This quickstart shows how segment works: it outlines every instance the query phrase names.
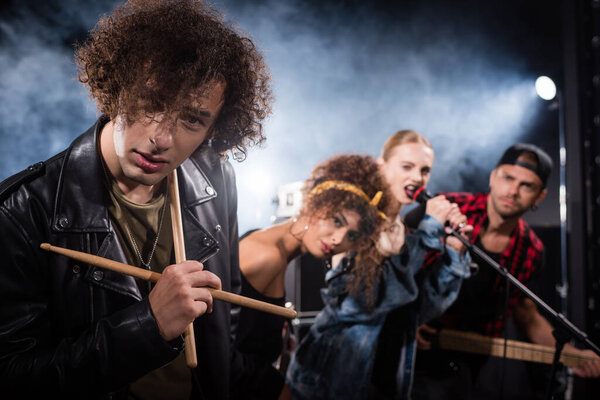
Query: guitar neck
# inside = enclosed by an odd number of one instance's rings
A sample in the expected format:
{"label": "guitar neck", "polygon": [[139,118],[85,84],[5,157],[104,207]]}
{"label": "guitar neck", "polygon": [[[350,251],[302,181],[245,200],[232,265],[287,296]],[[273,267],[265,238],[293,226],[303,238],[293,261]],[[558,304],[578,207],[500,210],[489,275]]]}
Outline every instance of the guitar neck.
{"label": "guitar neck", "polygon": [[[508,359],[513,359],[548,364],[552,364],[555,351],[553,347],[512,340],[506,340],[506,357],[505,354],[505,339],[489,337],[475,333],[444,329],[439,332],[438,340],[440,348],[448,350],[500,357],[505,357]],[[573,352],[565,351],[561,352],[560,362],[569,367],[580,367],[587,362],[596,359],[591,356],[583,356]]]}

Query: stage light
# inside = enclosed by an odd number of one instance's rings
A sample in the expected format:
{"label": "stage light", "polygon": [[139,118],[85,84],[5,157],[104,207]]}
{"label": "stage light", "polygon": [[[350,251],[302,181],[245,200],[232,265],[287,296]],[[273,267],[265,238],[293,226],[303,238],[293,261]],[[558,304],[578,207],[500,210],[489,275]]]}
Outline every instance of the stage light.
{"label": "stage light", "polygon": [[545,100],[552,100],[556,95],[557,90],[553,80],[546,76],[541,76],[536,79],[535,84],[536,91],[539,97]]}
{"label": "stage light", "polygon": [[[558,110],[559,156],[559,210],[561,259],[560,263],[561,269],[561,282],[555,286],[560,298],[562,314],[566,315],[568,306],[567,301],[568,280],[567,251],[567,207],[566,196],[567,192],[566,177],[566,151],[565,138],[564,115],[564,103],[561,92],[556,86],[552,79],[546,76],[539,76],[535,82],[535,86],[538,96],[545,100],[553,100],[556,96],[556,101],[552,103],[557,106]],[[550,107],[547,109],[555,109]]]}

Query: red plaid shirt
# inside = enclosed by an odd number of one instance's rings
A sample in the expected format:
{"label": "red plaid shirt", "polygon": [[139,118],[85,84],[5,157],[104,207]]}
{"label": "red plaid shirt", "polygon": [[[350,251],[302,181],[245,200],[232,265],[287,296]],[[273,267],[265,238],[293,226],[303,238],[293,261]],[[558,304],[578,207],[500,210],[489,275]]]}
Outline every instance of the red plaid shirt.
{"label": "red plaid shirt", "polygon": [[[526,286],[534,271],[538,270],[541,266],[542,262],[544,246],[534,232],[524,220],[520,219],[511,236],[510,244],[500,256],[499,264],[518,280]],[[445,195],[447,199],[459,205],[461,211],[467,218],[469,223],[474,229],[471,235],[471,242],[475,244],[483,227],[486,226],[488,218],[486,209],[488,194],[484,193],[475,194],[465,193],[449,193]],[[481,321],[479,328],[480,333],[497,337],[501,335],[505,320],[501,312],[495,320]],[[512,314],[513,309],[517,303],[521,292],[513,286],[510,294],[508,315]],[[439,252],[431,252],[425,257],[424,269],[433,265],[439,256]],[[500,289],[503,278],[498,274],[493,285],[492,296],[500,296]],[[461,327],[452,326],[452,316],[445,315],[440,318],[444,325],[460,329]]]}

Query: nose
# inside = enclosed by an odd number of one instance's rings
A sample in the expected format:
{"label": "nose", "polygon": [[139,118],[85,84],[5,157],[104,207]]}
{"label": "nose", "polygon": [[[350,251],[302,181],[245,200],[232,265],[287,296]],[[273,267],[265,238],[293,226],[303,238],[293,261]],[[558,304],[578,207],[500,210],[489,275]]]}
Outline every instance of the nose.
{"label": "nose", "polygon": [[347,232],[347,228],[341,228],[334,231],[334,232],[331,239],[333,245],[338,245],[342,243]]}
{"label": "nose", "polygon": [[149,140],[155,148],[156,152],[164,152],[172,146],[173,142],[173,129],[167,124],[157,124],[154,130],[150,135]]}
{"label": "nose", "polygon": [[423,181],[423,176],[420,171],[416,168],[414,168],[411,174],[411,178],[418,186],[422,185]]}
{"label": "nose", "polygon": [[513,197],[518,195],[519,189],[519,183],[517,182],[513,182],[509,184],[508,189],[508,194]]}

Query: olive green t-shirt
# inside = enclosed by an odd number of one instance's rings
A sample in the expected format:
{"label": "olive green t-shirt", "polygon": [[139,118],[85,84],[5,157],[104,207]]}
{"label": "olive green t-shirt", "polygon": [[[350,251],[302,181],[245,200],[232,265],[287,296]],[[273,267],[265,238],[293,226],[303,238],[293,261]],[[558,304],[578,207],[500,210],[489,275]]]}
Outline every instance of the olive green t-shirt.
{"label": "olive green t-shirt", "polygon": [[[149,264],[152,271],[161,273],[167,265],[171,264],[173,248],[173,239],[170,212],[166,194],[166,181],[156,195],[147,204],[139,204],[131,202],[121,190],[115,180],[111,179],[109,186],[111,202],[108,206],[110,219],[129,264],[142,268],[146,268],[140,260],[140,255],[147,264],[160,227],[159,235],[154,252],[150,260]],[[189,399],[191,392],[191,373],[186,364],[183,351],[175,360],[165,366],[151,372],[130,385],[130,399]],[[152,287],[150,282],[136,279],[139,289],[143,296],[147,296]]]}

